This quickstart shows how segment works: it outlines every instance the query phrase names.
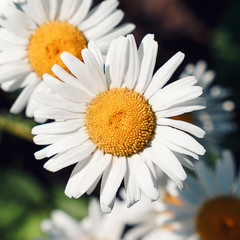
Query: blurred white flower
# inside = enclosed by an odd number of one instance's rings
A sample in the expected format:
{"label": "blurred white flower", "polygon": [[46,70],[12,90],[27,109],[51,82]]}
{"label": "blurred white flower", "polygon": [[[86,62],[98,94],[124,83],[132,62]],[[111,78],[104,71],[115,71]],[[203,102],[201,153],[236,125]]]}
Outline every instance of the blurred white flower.
{"label": "blurred white flower", "polygon": [[1,1],[1,10],[4,14],[4,18],[0,18],[0,80],[1,88],[8,92],[23,88],[21,93],[9,111],[15,113],[20,113],[26,106],[26,115],[32,118],[34,111],[41,106],[34,100],[34,96],[39,90],[48,92],[47,87],[41,79],[43,73],[47,73],[52,74],[51,67],[56,63],[64,67],[64,65],[59,57],[62,52],[67,51],[82,60],[81,50],[87,46],[90,40],[95,40],[96,45],[99,47],[103,54],[106,52],[111,41],[117,37],[129,33],[135,28],[134,24],[127,23],[117,27],[124,15],[123,11],[117,9],[119,2],[116,0],[105,0],[91,10],[92,0],[29,0],[24,4],[18,7],[10,1]]}
{"label": "blurred white flower", "polygon": [[228,134],[232,132],[236,129],[236,123],[233,121],[235,104],[229,98],[231,94],[229,90],[225,88],[213,83],[215,76],[215,72],[211,70],[207,70],[207,65],[205,61],[199,61],[195,64],[188,64],[180,77],[195,76],[198,81],[198,85],[203,86],[203,96],[206,100],[207,108],[203,110],[184,115],[177,117],[179,119],[183,119],[193,123],[199,126],[206,131],[207,134],[202,142],[203,146],[209,150],[215,150],[219,151],[220,144],[224,137]]}
{"label": "blurred white flower", "polygon": [[123,220],[122,209],[122,205],[120,201],[116,201],[114,209],[111,214],[102,214],[100,209],[97,200],[91,200],[89,204],[89,211],[88,216],[83,219],[79,221],[75,219],[62,210],[54,210],[51,215],[51,218],[45,220],[41,223],[41,227],[43,231],[47,234],[48,240],[120,240],[124,230],[125,224]]}
{"label": "blurred white flower", "polygon": [[186,182],[184,191],[180,192],[177,188],[168,188],[169,193],[180,200],[180,205],[168,204],[165,205],[165,210],[172,213],[172,219],[165,222],[170,225],[174,223],[174,230],[173,234],[176,234],[184,240],[211,240],[215,239],[222,240],[236,240],[240,239],[240,174],[235,176],[235,167],[233,158],[231,152],[227,151],[224,151],[222,160],[217,161],[215,171],[206,166],[201,160],[196,166],[196,170],[197,178],[189,176]]}
{"label": "blurred white flower", "polygon": [[[163,172],[157,171],[159,185],[158,185],[161,195],[158,200],[153,202],[144,196],[142,197],[141,201],[137,202],[135,205],[128,209],[124,212],[125,218],[125,222],[131,227],[124,236],[124,240],[143,239],[165,239],[170,240],[168,237],[169,233],[168,226],[163,224],[167,219],[171,218],[171,215],[166,214],[165,209],[165,203],[162,201],[172,201],[175,199],[171,199],[166,191],[166,186],[168,179]],[[121,193],[122,198],[126,201],[126,198],[125,194]],[[159,231],[159,226],[161,226],[161,231]],[[153,237],[158,236],[158,238]]]}

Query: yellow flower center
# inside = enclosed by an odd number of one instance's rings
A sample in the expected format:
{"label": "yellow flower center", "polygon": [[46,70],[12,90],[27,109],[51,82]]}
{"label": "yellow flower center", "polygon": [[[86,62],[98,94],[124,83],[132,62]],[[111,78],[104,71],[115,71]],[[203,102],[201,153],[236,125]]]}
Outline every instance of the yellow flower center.
{"label": "yellow flower center", "polygon": [[85,39],[83,34],[74,26],[66,22],[53,21],[42,25],[38,28],[36,30],[31,37],[28,47],[28,57],[30,64],[35,72],[40,76],[45,73],[48,73],[52,75],[51,68],[54,64],[58,64],[66,70],[68,70],[60,58],[60,54],[65,51],[70,53],[76,57],[82,60],[81,50],[87,47],[87,43]]}
{"label": "yellow flower center", "polygon": [[240,199],[233,196],[221,196],[216,198],[215,198],[205,202],[198,212],[196,220],[196,231],[199,233],[201,240],[240,240]]}
{"label": "yellow flower center", "polygon": [[125,88],[114,88],[101,93],[95,97],[89,105],[86,115],[86,124],[88,133],[91,139],[103,152],[118,156],[129,156],[140,151],[150,142],[155,126],[155,116],[151,107],[145,97],[132,90]]}

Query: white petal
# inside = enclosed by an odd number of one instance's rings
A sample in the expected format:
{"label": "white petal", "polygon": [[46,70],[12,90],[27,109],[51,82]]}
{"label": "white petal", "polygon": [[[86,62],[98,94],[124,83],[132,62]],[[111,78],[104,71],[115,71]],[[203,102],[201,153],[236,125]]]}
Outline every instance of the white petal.
{"label": "white petal", "polygon": [[[112,155],[108,154],[103,155],[102,151],[98,150],[94,155],[92,159],[89,162],[87,166],[74,176],[77,178],[77,183],[74,184],[78,185],[76,190],[73,195],[73,197],[78,198],[84,194],[92,185],[95,181],[97,179],[102,175],[103,171],[107,168],[111,161],[112,157]],[[96,153],[100,152],[99,153],[99,154]]]}
{"label": "white petal", "polygon": [[115,50],[117,46],[117,39],[114,39],[111,43],[108,50],[105,61],[105,74],[108,87],[110,88],[110,86],[112,82],[111,76],[110,73],[110,65],[112,61],[112,59],[115,53]]}
{"label": "white petal", "polygon": [[46,92],[50,91],[47,89],[49,89],[45,83],[45,82],[40,79],[39,78],[36,73],[31,73],[31,79],[29,74],[30,81],[35,81],[33,80],[38,79],[39,83],[35,89],[33,91],[29,99],[26,109],[26,116],[31,117],[33,117],[35,111],[41,107],[41,104],[39,102],[35,101],[34,97],[37,92]]}
{"label": "white petal", "polygon": [[61,109],[72,112],[79,113],[85,113],[87,108],[85,103],[77,103],[70,101],[69,101],[58,95],[54,94],[41,93],[37,93],[35,96],[36,101],[37,101],[43,104],[44,105],[56,108]]}
{"label": "white petal", "polygon": [[61,229],[61,234],[63,234],[68,238],[72,239],[76,235],[82,239],[86,238],[85,237],[85,233],[80,229],[79,228],[79,224],[77,220],[69,215],[65,212],[60,210],[54,210],[51,215],[51,220],[53,225],[51,229],[50,230],[50,235],[53,234],[54,230],[57,229],[57,230]]}
{"label": "white petal", "polygon": [[43,156],[50,157],[54,155],[55,154],[60,153],[73,148],[79,146],[86,141],[89,137],[86,132],[86,128],[82,128],[75,133],[69,134],[63,139],[53,144],[48,146],[41,150],[35,153],[35,157],[39,160],[38,156]]}
{"label": "white petal", "polygon": [[[77,196],[79,193],[79,189],[81,186],[81,181],[83,181],[86,175],[89,171],[90,170],[89,166],[91,166],[99,160],[101,160],[101,152],[100,150],[96,150],[96,152],[95,152],[84,161],[79,162],[74,168],[74,169],[68,181],[67,185],[65,189],[65,193],[69,198],[73,197],[77,198]],[[95,180],[94,178],[93,182]]]}
{"label": "white petal", "polygon": [[86,166],[88,166],[87,165],[93,156],[91,155],[79,161],[75,167],[74,168],[69,179],[65,189],[65,195],[69,197],[70,198],[72,198],[73,195],[76,190],[76,185],[75,183],[77,180],[74,176]]}
{"label": "white petal", "polygon": [[192,112],[197,110],[201,110],[206,108],[206,102],[204,98],[199,97],[199,98],[192,100],[179,104],[176,105],[169,109],[160,111],[156,113],[157,118],[164,117],[171,117],[180,115],[185,113]]}
{"label": "white petal", "polygon": [[141,63],[139,75],[138,80],[136,86],[134,90],[141,94],[143,93],[150,82],[152,78],[152,76],[156,61],[158,46],[157,42],[150,38],[148,41],[144,41],[144,38],[140,45],[139,50],[139,55],[141,59]]}
{"label": "white petal", "polygon": [[17,78],[22,78],[26,76],[28,74],[32,72],[32,70],[30,66],[27,62],[20,60],[21,61],[17,61],[9,63],[3,66],[1,66],[0,71],[0,83]]}
{"label": "white petal", "polygon": [[195,165],[193,161],[192,157],[187,157],[189,156],[184,155],[181,153],[174,152],[174,153],[182,165],[187,168],[193,171],[195,171]]}
{"label": "white petal", "polygon": [[[121,37],[119,38],[118,38],[115,44],[110,57],[111,58],[109,62],[109,71],[111,79],[112,80],[110,88],[122,87],[121,86],[126,73],[127,52],[128,42],[126,38],[125,37]],[[108,68],[108,65],[106,65],[106,68]]]}
{"label": "white petal", "polygon": [[205,152],[205,150],[202,145],[201,145],[192,137],[184,132],[170,127],[164,126],[158,126],[156,130],[156,134],[161,136],[166,139],[170,142],[178,146],[182,147],[200,155],[203,155]]}
{"label": "white petal", "polygon": [[184,88],[190,87],[196,84],[197,83],[197,79],[196,78],[192,76],[188,76],[188,77],[183,78],[175,81],[171,83],[166,85],[163,89],[159,89],[161,90],[161,92],[173,90],[182,90]]}
{"label": "white petal", "polygon": [[21,86],[24,80],[22,79],[13,79],[15,80],[10,80],[2,83],[1,86],[2,89],[7,92],[12,92],[20,88],[21,88]]}
{"label": "white petal", "polygon": [[200,128],[190,123],[184,121],[171,119],[165,118],[158,118],[157,120],[157,124],[160,125],[170,126],[176,128],[194,135],[195,136],[199,138],[203,138],[206,133],[205,131],[204,131]]}
{"label": "white petal", "polygon": [[[85,118],[85,114],[70,112],[67,110],[57,109],[53,107],[42,107],[36,110],[35,109],[34,116],[36,118],[52,119],[55,120],[69,120],[79,118],[77,119]],[[84,118],[83,116],[84,114]]]}
{"label": "white petal", "polygon": [[100,181],[100,180],[102,176],[101,174],[89,188],[86,192],[89,196],[94,190]]}
{"label": "white petal", "polygon": [[121,36],[124,36],[131,32],[135,29],[135,25],[130,23],[126,23],[121,25],[102,37],[95,40],[96,45],[97,45],[102,52],[102,53],[106,53],[110,44],[112,40],[116,39]]}
{"label": "white petal", "polygon": [[154,75],[151,82],[150,83],[144,94],[144,96],[148,99],[157,91],[163,87],[166,84],[173,74],[178,67],[180,65],[184,58],[184,54],[180,52],[179,52],[176,54],[163,65]]}
{"label": "white petal", "polygon": [[200,79],[205,72],[207,68],[207,63],[204,61],[198,61],[195,68],[194,69],[193,75],[198,79]]}
{"label": "white petal", "polygon": [[44,135],[38,135],[34,137],[33,138],[33,142],[38,145],[47,145],[55,143],[58,141],[62,140],[63,139],[68,135],[64,134],[46,134]]}
{"label": "white petal", "polygon": [[87,18],[77,26],[82,30],[80,31],[84,31],[89,28],[93,27],[98,24],[105,19],[116,9],[119,4],[119,2],[115,0],[106,0],[108,1],[103,1],[93,9]]}
{"label": "white petal", "polygon": [[49,5],[49,19],[52,21],[56,20],[57,17],[59,12],[60,12],[60,9],[61,1],[57,0],[50,0],[48,1]]}
{"label": "white petal", "polygon": [[21,112],[26,106],[32,93],[34,88],[39,84],[39,80],[38,79],[34,79],[34,81],[33,81],[26,86],[22,91],[20,95],[19,95],[17,99],[12,106],[10,110],[11,113],[13,113],[17,114]]}
{"label": "white petal", "polygon": [[95,144],[94,144],[89,140],[88,140],[81,145],[72,149],[66,151],[62,153],[60,153],[53,157],[45,163],[44,168],[45,168],[50,171],[55,172],[61,169],[76,163],[84,160],[91,156],[91,155],[94,151],[96,148]]}
{"label": "white petal", "polygon": [[138,54],[137,47],[134,36],[132,35],[128,35],[127,37],[129,44],[129,49],[128,64],[127,71],[124,84],[126,88],[132,89],[134,88],[139,75],[139,67],[140,69],[139,63],[139,59]]}
{"label": "white petal", "polygon": [[59,14],[59,19],[57,20],[62,21],[66,21],[70,19],[74,13],[78,6],[79,0],[63,0],[61,6],[61,8]]}
{"label": "white petal", "polygon": [[231,152],[226,150],[222,152],[223,157],[223,161],[217,161],[216,166],[216,175],[218,180],[219,186],[223,194],[230,194],[231,192],[234,180],[234,175],[235,171],[234,160],[233,156]]}
{"label": "white petal", "polygon": [[46,10],[44,7],[44,2],[43,4],[42,0],[35,0],[33,1],[28,1],[22,8],[23,10],[26,14],[28,16],[35,22],[40,26],[41,25],[49,21]]}
{"label": "white petal", "polygon": [[140,155],[136,154],[135,154],[127,161],[132,161],[132,163],[130,166],[130,168],[134,168],[135,175],[137,179],[139,186],[144,193],[152,200],[154,201],[158,199],[159,197],[159,193],[157,189],[155,188],[154,183],[152,180],[152,178],[149,170],[147,166],[144,162]]}
{"label": "white petal", "polygon": [[127,165],[126,174],[124,178],[124,183],[126,191],[128,207],[130,207],[134,204],[140,200],[141,196],[141,192],[136,178],[135,173],[134,167],[131,167],[132,163],[134,163],[130,160],[132,159],[128,159],[127,161]]}
{"label": "white petal", "polygon": [[21,47],[17,47],[19,48],[14,48],[5,50],[1,52],[0,53],[0,64],[4,64],[15,61],[20,60],[27,57],[27,51]]}
{"label": "white petal", "polygon": [[4,13],[6,17],[7,15],[7,20],[5,21],[11,21],[13,24],[21,26],[21,28],[25,28],[33,30],[37,28],[36,24],[21,11],[19,10],[14,6],[8,6],[4,8]]}
{"label": "white petal", "polygon": [[216,179],[214,175],[212,170],[206,166],[203,162],[198,162],[200,163],[196,164],[196,171],[197,175],[199,178],[199,180],[205,189],[209,196],[215,196],[221,194],[220,190],[217,184]]}
{"label": "white petal", "polygon": [[[84,19],[85,19],[89,12],[89,10],[92,4],[92,0],[82,0],[82,2],[78,9],[75,13],[71,19],[69,19],[69,23],[70,23],[76,26],[82,22],[83,20]],[[80,31],[82,30],[80,29],[79,29]]]}
{"label": "white petal", "polygon": [[88,41],[97,39],[103,36],[109,32],[120,23],[124,15],[124,13],[120,10],[116,10],[115,12],[110,15],[102,21],[93,27],[82,32]]}
{"label": "white petal", "polygon": [[175,153],[176,156],[177,153],[181,153],[178,155],[185,154],[183,155],[188,155],[198,160],[199,158],[199,156],[195,153],[181,146],[177,145],[166,139],[162,137],[157,137],[156,139],[166,146]]}
{"label": "white petal", "polygon": [[19,36],[20,38],[29,39],[30,35],[31,35],[30,31],[25,28],[22,27],[10,21],[5,20],[0,18],[0,23],[1,27],[2,27],[9,31],[13,34]]}
{"label": "white petal", "polygon": [[89,94],[90,91],[84,86],[83,81],[87,81],[84,79],[81,81],[70,74],[61,67],[58,65],[56,64],[55,63],[51,69],[56,76],[64,82],[77,88],[78,90],[78,88],[82,91],[80,92],[85,91],[80,95],[86,96],[86,100],[89,99],[92,93]]}
{"label": "white petal", "polygon": [[66,83],[64,83],[55,78],[48,74],[44,74],[43,77],[44,80],[53,91],[61,96],[67,100],[74,102],[84,102],[88,101],[89,97],[88,95],[79,88],[77,88]]}
{"label": "white petal", "polygon": [[67,133],[75,131],[79,128],[83,126],[85,124],[85,120],[83,119],[78,119],[74,120],[70,120],[61,122],[53,122],[40,125],[36,126],[32,129],[32,134],[36,135],[37,134],[56,134]]}
{"label": "white petal", "polygon": [[202,88],[199,86],[193,86],[177,91],[169,91],[161,92],[165,90],[163,89],[157,92],[154,96],[149,99],[149,102],[152,106],[154,111],[159,111],[167,109],[169,109],[175,105],[183,103],[197,98],[201,95],[202,95]]}
{"label": "white petal", "polygon": [[18,36],[20,35],[16,35],[12,32],[4,28],[0,28],[0,40],[4,41],[5,42],[13,45],[13,46],[17,45],[17,46],[21,45],[23,46],[27,46],[29,42],[29,38]]}
{"label": "white petal", "polygon": [[85,65],[86,68],[88,72],[89,76],[90,76],[92,77],[90,78],[95,80],[95,84],[98,90],[98,93],[107,90],[107,85],[106,80],[103,69],[98,63],[95,57],[91,52],[91,51],[87,49],[83,49],[82,51],[82,55]]}
{"label": "white petal", "polygon": [[88,48],[94,56],[96,59],[101,68],[104,69],[103,57],[102,56],[101,52],[94,41],[90,41],[88,44]]}
{"label": "white petal", "polygon": [[81,84],[85,87],[84,90],[85,91],[92,97],[94,97],[96,93],[97,95],[98,89],[96,86],[95,81],[91,77],[91,75],[89,75],[87,68],[83,62],[77,58],[70,54],[66,52],[65,52],[61,54],[61,58],[64,63],[73,74],[74,75],[78,78]]}
{"label": "white petal", "polygon": [[144,153],[143,153],[146,158],[149,158],[164,172],[177,184],[180,189],[184,188],[183,187],[182,181],[184,181],[187,177],[185,172],[182,167],[175,155],[165,146],[159,142],[155,143],[156,144],[152,143],[153,146],[149,148],[146,148]]}
{"label": "white petal", "polygon": [[112,162],[104,172],[101,185],[100,196],[100,202],[101,208],[104,213],[108,213],[111,212],[113,202],[115,198],[116,194],[117,191],[124,177],[126,170],[126,158],[124,157],[117,157],[113,156]]}

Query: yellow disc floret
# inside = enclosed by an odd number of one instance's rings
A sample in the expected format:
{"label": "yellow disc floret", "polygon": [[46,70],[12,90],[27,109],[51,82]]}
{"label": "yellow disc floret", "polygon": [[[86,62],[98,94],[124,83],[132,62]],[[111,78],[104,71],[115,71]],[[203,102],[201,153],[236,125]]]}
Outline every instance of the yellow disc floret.
{"label": "yellow disc floret", "polygon": [[154,131],[155,123],[155,117],[151,107],[145,97],[132,90],[125,88],[114,88],[101,93],[95,97],[89,105],[86,115],[86,124],[88,133],[91,139],[103,152],[118,156],[129,156],[142,150],[150,141]]}
{"label": "yellow disc floret", "polygon": [[87,43],[85,39],[83,34],[74,26],[66,22],[53,21],[42,25],[38,28],[36,30],[31,37],[28,47],[28,57],[30,64],[35,72],[40,76],[45,73],[48,73],[52,75],[51,68],[54,64],[58,64],[66,70],[68,70],[60,58],[60,54],[65,51],[70,53],[76,57],[82,60],[81,50],[87,47]]}
{"label": "yellow disc floret", "polygon": [[221,196],[216,198],[206,201],[200,209],[197,215],[196,222],[196,230],[199,234],[201,240],[240,240],[240,199],[233,196]]}

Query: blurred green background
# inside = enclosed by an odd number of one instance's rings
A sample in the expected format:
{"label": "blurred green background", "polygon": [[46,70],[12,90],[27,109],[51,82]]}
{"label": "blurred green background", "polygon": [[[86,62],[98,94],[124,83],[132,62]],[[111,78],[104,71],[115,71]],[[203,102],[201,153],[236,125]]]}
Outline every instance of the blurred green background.
{"label": "blurred green background", "polygon": [[[239,123],[240,115],[239,111],[240,101],[240,76],[239,72],[240,66],[240,39],[239,16],[240,0],[224,1],[214,0],[210,1],[200,0],[191,1],[187,0],[120,0],[120,6],[125,12],[125,21],[131,21],[137,25],[134,35],[139,43],[143,36],[148,33],[153,33],[159,44],[159,51],[156,69],[175,53],[180,50],[186,54],[184,62],[175,75],[176,78],[187,63],[203,59],[207,61],[210,68],[215,70],[217,74],[216,82],[233,90],[232,98],[236,104],[236,115],[235,120]],[[0,193],[0,240],[29,240],[39,236],[44,236],[40,229],[41,220],[50,216],[50,212],[57,207],[66,211],[76,218],[80,219],[87,214],[87,196],[80,199],[69,199],[64,194],[64,189],[72,167],[53,173],[49,172],[42,167],[46,160],[39,161],[35,160],[33,155],[40,147],[34,145],[30,131],[35,124],[31,119],[25,118],[23,114],[17,116],[7,113],[18,93],[11,94],[0,91]],[[240,134],[238,130],[224,139],[223,146],[232,150],[237,160],[240,160],[240,150],[239,146]]]}

